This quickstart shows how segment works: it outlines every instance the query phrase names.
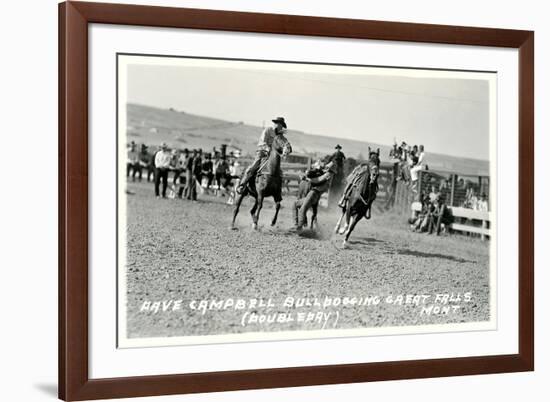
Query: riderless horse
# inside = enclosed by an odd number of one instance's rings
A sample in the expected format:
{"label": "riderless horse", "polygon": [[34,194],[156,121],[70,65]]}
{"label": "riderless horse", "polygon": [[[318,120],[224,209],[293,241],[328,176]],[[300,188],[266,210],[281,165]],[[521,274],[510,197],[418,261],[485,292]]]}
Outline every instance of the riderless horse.
{"label": "riderless horse", "polygon": [[231,228],[235,230],[235,221],[239,212],[240,206],[244,198],[249,195],[255,198],[255,202],[250,212],[253,222],[253,228],[257,230],[260,212],[262,208],[265,197],[273,197],[276,206],[275,210],[275,214],[271,222],[271,227],[276,224],[282,198],[282,181],[281,158],[291,153],[292,149],[287,139],[282,134],[278,134],[274,139],[267,157],[261,164],[255,177],[250,178],[245,188],[236,201]]}
{"label": "riderless horse", "polygon": [[[371,207],[376,197],[378,189],[378,181],[380,160],[379,157],[380,152],[379,148],[376,152],[371,151],[369,146],[369,159],[364,170],[357,179],[342,210],[342,214],[335,228],[335,232],[344,235],[343,246],[346,247],[350,235],[359,221],[364,217],[369,220],[371,216]],[[345,226],[340,230],[341,223],[345,216]]]}

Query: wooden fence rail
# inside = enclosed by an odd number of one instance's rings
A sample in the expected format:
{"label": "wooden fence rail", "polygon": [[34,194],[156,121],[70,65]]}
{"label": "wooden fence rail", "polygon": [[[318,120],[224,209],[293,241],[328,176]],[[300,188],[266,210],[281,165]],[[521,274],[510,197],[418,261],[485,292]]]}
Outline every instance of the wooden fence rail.
{"label": "wooden fence rail", "polygon": [[[491,229],[490,228],[490,213],[486,211],[480,211],[459,207],[448,207],[455,221],[449,225],[449,229],[466,233],[480,234],[481,240],[486,240],[490,238]],[[411,209],[413,213],[417,213],[421,211],[421,205],[418,201],[411,204]]]}

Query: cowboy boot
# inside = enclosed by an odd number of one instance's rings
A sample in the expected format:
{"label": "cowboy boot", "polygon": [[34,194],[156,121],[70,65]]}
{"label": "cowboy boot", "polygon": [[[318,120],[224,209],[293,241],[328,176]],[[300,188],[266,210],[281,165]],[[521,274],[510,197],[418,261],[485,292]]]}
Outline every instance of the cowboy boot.
{"label": "cowboy boot", "polygon": [[244,193],[246,187],[249,179],[250,179],[250,176],[248,170],[243,174],[243,176],[235,190],[237,194],[241,194]]}
{"label": "cowboy boot", "polygon": [[341,198],[338,203],[338,206],[343,209],[344,208],[345,208],[347,200],[348,199],[351,186],[348,186],[344,191]]}

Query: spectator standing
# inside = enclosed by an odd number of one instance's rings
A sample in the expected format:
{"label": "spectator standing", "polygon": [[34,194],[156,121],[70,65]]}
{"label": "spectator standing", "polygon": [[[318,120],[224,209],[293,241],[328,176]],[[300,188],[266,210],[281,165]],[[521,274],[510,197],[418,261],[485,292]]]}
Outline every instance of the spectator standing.
{"label": "spectator standing", "polygon": [[465,207],[471,209],[477,209],[478,205],[478,199],[476,195],[475,194],[474,189],[472,186],[468,186],[466,193]]}
{"label": "spectator standing", "polygon": [[437,199],[439,195],[435,188],[435,185],[432,184],[431,186],[431,190],[428,197],[429,197],[429,201],[433,203]]}
{"label": "spectator standing", "polygon": [[[413,185],[417,183],[418,177],[418,172],[424,169],[424,164],[423,164],[425,156],[424,150],[424,146],[420,145],[416,152],[413,148],[414,155],[412,158],[413,160],[413,164],[411,168],[411,178]],[[416,144],[415,146],[414,148],[416,148]]]}
{"label": "spectator standing", "polygon": [[[232,190],[239,188],[240,183],[240,179],[243,173],[243,169],[241,167],[237,157],[232,155],[229,160],[228,166],[227,179],[225,185],[226,189],[228,187],[233,188],[229,192],[229,196],[227,201],[227,205],[228,204],[232,205],[235,201],[236,191]],[[233,180],[235,181],[233,185]]]}
{"label": "spectator standing", "polygon": [[214,178],[214,182],[217,188],[219,189],[220,187],[220,183],[219,183],[217,174],[219,163],[220,165],[221,159],[220,154],[217,152],[215,152],[214,155],[213,168]]}
{"label": "spectator standing", "polygon": [[155,157],[155,195],[160,198],[160,183],[162,180],[162,197],[166,199],[166,191],[168,183],[168,173],[170,169],[170,164],[172,157],[171,153],[168,150],[167,143],[162,143],[160,149],[157,153]]}
{"label": "spectator standing", "polygon": [[412,148],[409,144],[407,147],[406,154],[406,162],[409,174],[409,181],[410,179],[410,170],[414,164],[415,158],[415,147],[417,146],[412,146]]}
{"label": "spectator standing", "polygon": [[418,146],[416,145],[415,144],[412,148],[412,149],[409,156],[411,166],[416,166],[416,165],[418,162]]}
{"label": "spectator standing", "polygon": [[127,175],[127,179],[132,173],[132,181],[135,181],[136,167],[139,163],[139,156],[136,145],[134,141],[131,141],[130,145],[127,151],[127,167],[126,171]]}
{"label": "spectator standing", "polygon": [[151,175],[152,177],[153,183],[155,180],[155,168],[156,170],[155,163],[156,155],[160,152],[160,148],[158,148],[155,152],[150,155],[150,158],[148,166],[147,181],[151,181]]}
{"label": "spectator standing", "polygon": [[473,188],[472,190],[472,195],[470,203],[472,209],[477,210],[479,206],[478,199],[477,195],[473,192]]}
{"label": "spectator standing", "polygon": [[394,138],[394,144],[393,149],[390,153],[390,157],[394,157],[393,158],[398,167],[396,181],[402,180],[405,182],[410,182],[410,173],[408,161],[409,157],[409,150],[407,145],[405,141],[402,141],[401,145],[398,146]]}
{"label": "spectator standing", "polygon": [[204,178],[205,176],[207,181],[206,184],[206,190],[210,189],[214,176],[213,169],[213,163],[211,159],[211,154],[207,153],[205,156],[205,159],[202,164],[202,174]]}
{"label": "spectator standing", "polygon": [[488,209],[488,204],[487,195],[484,193],[482,193],[481,197],[478,202],[478,209],[479,211],[488,212],[489,208]]}
{"label": "spectator standing", "polygon": [[226,190],[227,180],[228,175],[229,177],[229,166],[226,160],[225,155],[222,155],[218,162],[215,166],[215,176],[219,191],[218,195],[224,195],[224,191]]}
{"label": "spectator standing", "polygon": [[198,149],[197,152],[196,156],[194,157],[193,166],[193,175],[195,182],[195,198],[193,199],[196,199],[196,192],[197,186],[201,187],[202,179],[202,149]]}
{"label": "spectator standing", "polygon": [[233,158],[231,162],[229,167],[230,175],[231,175],[233,179],[237,179],[242,175],[243,171],[242,167],[237,158]]}
{"label": "spectator standing", "polygon": [[147,145],[143,144],[142,143],[141,148],[138,157],[138,163],[136,164],[136,168],[138,176],[138,181],[141,182],[142,178],[143,169],[148,167],[150,156],[147,150]]}
{"label": "spectator standing", "polygon": [[189,151],[186,147],[181,153],[179,157],[178,164],[179,181],[178,198],[182,198],[183,197],[183,193],[185,189],[186,183],[186,179],[185,175],[182,174],[186,172],[187,161],[189,157]]}
{"label": "spectator standing", "polygon": [[175,188],[177,181],[181,173],[180,162],[181,151],[176,149],[175,148],[172,152],[172,159],[170,164],[171,168],[171,169],[174,173],[172,183]]}
{"label": "spectator standing", "polygon": [[425,152],[424,145],[420,145],[419,148],[418,158],[417,165],[422,167],[423,168],[425,163],[424,158],[425,160]]}
{"label": "spectator standing", "polygon": [[235,156],[230,156],[229,162],[227,164],[226,179],[225,187],[229,187],[233,186],[233,180],[236,180],[235,185],[237,188],[240,183],[240,178],[243,172],[238,161]]}
{"label": "spectator standing", "polygon": [[194,160],[197,155],[197,150],[195,149],[192,153],[187,159],[185,168],[186,176],[185,195],[186,199],[191,200],[196,199],[196,186],[194,180],[193,170],[194,164]]}

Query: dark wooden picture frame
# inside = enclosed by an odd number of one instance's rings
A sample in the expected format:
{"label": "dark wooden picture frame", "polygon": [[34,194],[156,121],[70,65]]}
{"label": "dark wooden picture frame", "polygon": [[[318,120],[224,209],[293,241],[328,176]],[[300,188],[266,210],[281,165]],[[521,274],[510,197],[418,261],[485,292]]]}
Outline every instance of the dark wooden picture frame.
{"label": "dark wooden picture frame", "polygon": [[[69,400],[130,397],[343,383],[526,371],[534,370],[534,32],[526,31],[342,19],[129,5],[71,2],[59,4],[59,398]],[[90,379],[88,371],[88,105],[88,26],[92,23],[215,30],[432,43],[515,48],[519,50],[519,235],[519,335],[519,354],[507,355],[284,368],[121,378]]]}

